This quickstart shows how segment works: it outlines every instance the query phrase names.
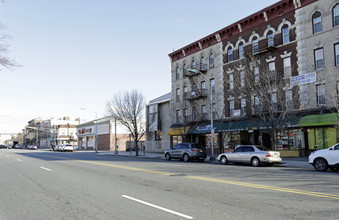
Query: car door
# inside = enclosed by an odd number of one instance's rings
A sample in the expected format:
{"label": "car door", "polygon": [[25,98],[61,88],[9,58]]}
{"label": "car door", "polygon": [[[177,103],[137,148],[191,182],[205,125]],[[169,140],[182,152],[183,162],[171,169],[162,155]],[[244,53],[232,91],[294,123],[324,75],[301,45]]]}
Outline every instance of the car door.
{"label": "car door", "polygon": [[339,164],[339,144],[338,144],[334,146],[333,149],[334,150],[330,150],[329,157],[329,163],[330,165]]}
{"label": "car door", "polygon": [[227,155],[227,157],[228,161],[233,162],[240,162],[240,158],[241,154],[243,151],[243,147],[240,147],[236,149],[231,153]]}
{"label": "car door", "polygon": [[180,157],[179,156],[180,145],[182,144],[178,144],[174,146],[170,154],[171,154],[171,157],[176,158]]}
{"label": "car door", "polygon": [[250,146],[245,146],[247,147],[243,147],[243,152],[240,153],[239,158],[239,162],[246,163],[250,163],[252,156],[252,155],[254,152],[254,148]]}
{"label": "car door", "polygon": [[190,147],[189,144],[182,143],[180,149],[180,156],[181,158],[186,151],[187,153]]}

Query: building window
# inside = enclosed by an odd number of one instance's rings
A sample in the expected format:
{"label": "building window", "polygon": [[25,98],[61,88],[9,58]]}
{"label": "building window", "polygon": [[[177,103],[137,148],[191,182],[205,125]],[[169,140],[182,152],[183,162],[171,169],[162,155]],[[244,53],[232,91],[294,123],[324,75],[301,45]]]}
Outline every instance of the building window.
{"label": "building window", "polygon": [[321,13],[317,11],[317,12],[314,13],[312,17],[313,27],[313,32],[314,34],[322,31],[322,20]]}
{"label": "building window", "polygon": [[245,85],[245,71],[241,71],[240,74],[240,79],[241,79],[240,83],[241,87],[244,87]]}
{"label": "building window", "polygon": [[273,93],[272,92],[271,97],[272,110],[273,112],[277,111],[277,93]]}
{"label": "building window", "polygon": [[187,123],[188,121],[188,111],[189,110],[185,109],[183,110],[184,116],[184,117],[183,120],[184,118],[184,123]]}
{"label": "building window", "polygon": [[239,55],[239,59],[243,58],[244,56],[244,47],[243,43],[240,43],[239,46],[238,51]]}
{"label": "building window", "polygon": [[326,96],[325,85],[318,85],[317,87],[316,85],[317,95],[317,104],[318,106],[325,105],[326,105]]}
{"label": "building window", "polygon": [[274,36],[273,32],[269,32],[267,36],[268,43],[268,47],[270,47],[274,46]]}
{"label": "building window", "polygon": [[180,123],[180,110],[176,110],[176,122],[177,124]]}
{"label": "building window", "polygon": [[229,108],[231,118],[233,115],[234,117],[234,101],[232,100],[233,101],[229,101]]}
{"label": "building window", "polygon": [[260,100],[258,96],[255,96],[254,99],[254,108],[255,114],[260,114],[261,112],[261,105]]}
{"label": "building window", "polygon": [[230,74],[229,77],[229,88],[230,90],[234,89],[234,78],[233,74]]}
{"label": "building window", "polygon": [[196,121],[197,119],[197,115],[196,108],[194,107],[192,107],[192,121]]}
{"label": "building window", "polygon": [[202,70],[206,70],[206,68],[205,57],[202,57],[200,61],[200,69]]}
{"label": "building window", "polygon": [[255,38],[252,40],[252,47],[253,53],[258,53],[259,49],[258,40],[259,39]]}
{"label": "building window", "polygon": [[183,91],[183,97],[186,98],[187,98],[187,94],[188,90],[187,91],[187,86],[184,86]]}
{"label": "building window", "polygon": [[231,47],[229,47],[227,51],[228,57],[228,62],[229,62],[233,61],[233,51]]}
{"label": "building window", "polygon": [[179,79],[180,75],[180,70],[178,66],[176,69],[176,79]]}
{"label": "building window", "polygon": [[283,44],[289,43],[290,42],[289,29],[288,25],[285,24],[282,28],[282,34]]}
{"label": "building window", "polygon": [[338,66],[339,66],[339,44],[336,44],[335,47],[335,65]]}
{"label": "building window", "polygon": [[254,67],[254,79],[255,83],[259,83],[260,79],[259,71],[259,67]]}
{"label": "building window", "polygon": [[160,130],[156,130],[158,131],[155,131],[155,140],[162,140],[162,132]]}
{"label": "building window", "polygon": [[201,106],[202,120],[206,120],[207,118],[206,105],[203,105]]}
{"label": "building window", "polygon": [[179,101],[180,99],[180,90],[178,87],[176,90],[176,100]]}
{"label": "building window", "polygon": [[209,68],[213,68],[214,66],[214,55],[212,52],[209,57]]}
{"label": "building window", "polygon": [[191,64],[191,69],[196,69],[196,61],[194,59]]}
{"label": "building window", "polygon": [[214,95],[215,91],[215,80],[213,79],[210,80],[212,92]]}
{"label": "building window", "polygon": [[269,77],[271,78],[275,78],[276,77],[276,73],[275,62],[270,62],[268,63],[269,73],[270,74]]}
{"label": "building window", "polygon": [[192,87],[192,92],[191,97],[194,97],[192,98],[196,97],[197,93],[196,95],[197,89],[197,88],[195,84],[193,84]]}
{"label": "building window", "polygon": [[284,76],[287,78],[291,77],[291,61],[290,57],[286,57],[288,58],[284,58],[283,60]]}
{"label": "building window", "polygon": [[241,100],[241,115],[246,115],[246,100],[247,99],[243,98]]}
{"label": "building window", "polygon": [[339,4],[337,4],[333,9],[333,25],[334,27],[339,25]]}
{"label": "building window", "polygon": [[315,61],[315,69],[318,70],[324,68],[324,61],[323,48],[319,48],[321,49],[317,49],[314,51]]}
{"label": "building window", "polygon": [[293,95],[292,90],[288,90],[285,92],[286,98],[286,109],[288,110],[292,110],[293,108]]}
{"label": "building window", "polygon": [[186,76],[187,72],[187,64],[185,63],[183,67],[183,75]]}
{"label": "building window", "polygon": [[207,96],[206,84],[205,81],[202,81],[201,84],[201,93],[203,96]]}

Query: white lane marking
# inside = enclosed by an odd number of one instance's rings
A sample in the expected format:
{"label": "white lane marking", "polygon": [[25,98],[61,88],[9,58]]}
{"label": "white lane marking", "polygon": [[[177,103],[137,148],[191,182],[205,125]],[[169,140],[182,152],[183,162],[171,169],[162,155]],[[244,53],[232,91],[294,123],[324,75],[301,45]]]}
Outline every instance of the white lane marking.
{"label": "white lane marking", "polygon": [[52,171],[52,170],[44,167],[40,167],[40,168],[48,171]]}
{"label": "white lane marking", "polygon": [[17,159],[19,161],[23,161],[21,159]]}
{"label": "white lane marking", "polygon": [[124,195],[121,196],[123,197],[137,202],[156,208],[162,210],[166,212],[168,212],[181,217],[188,219],[193,219],[193,217],[187,215],[174,211],[158,206],[141,200],[128,196]]}

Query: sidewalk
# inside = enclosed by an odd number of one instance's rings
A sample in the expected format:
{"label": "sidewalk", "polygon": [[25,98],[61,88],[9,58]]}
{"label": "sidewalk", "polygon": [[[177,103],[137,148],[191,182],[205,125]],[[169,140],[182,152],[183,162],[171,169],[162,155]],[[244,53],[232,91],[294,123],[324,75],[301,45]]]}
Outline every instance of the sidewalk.
{"label": "sidewalk", "polygon": [[[306,157],[294,157],[296,158],[290,157],[284,157],[283,159],[282,157],[282,162],[281,167],[294,167],[299,168],[314,169],[313,166],[308,163],[308,158]],[[108,151],[106,152],[100,152],[97,154],[102,155],[116,156],[131,157],[136,157],[136,152],[134,151],[130,152],[126,151],[119,151],[116,155],[114,151]],[[163,153],[159,153],[139,152],[139,154],[138,158],[144,158],[161,159],[165,160],[164,155]],[[205,161],[205,162],[212,163],[212,162],[208,156]],[[218,163],[218,160],[214,162]]]}

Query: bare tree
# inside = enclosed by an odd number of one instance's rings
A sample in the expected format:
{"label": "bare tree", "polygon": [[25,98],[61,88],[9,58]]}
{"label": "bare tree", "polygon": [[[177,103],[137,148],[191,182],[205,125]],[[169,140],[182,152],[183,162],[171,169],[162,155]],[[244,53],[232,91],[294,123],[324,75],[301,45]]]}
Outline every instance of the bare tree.
{"label": "bare tree", "polygon": [[[9,46],[7,43],[7,39],[11,38],[10,37],[9,35],[5,34],[5,29],[6,29],[4,25],[0,23],[0,71],[4,68],[11,70],[12,70],[16,67],[19,67],[19,65],[12,59],[8,57],[9,47]],[[1,0],[0,2],[1,4]]]}
{"label": "bare tree", "polygon": [[138,143],[145,133],[145,124],[144,120],[145,110],[145,99],[144,95],[136,90],[132,90],[131,92],[120,93],[114,96],[111,100],[107,101],[106,107],[106,111],[107,115],[114,117],[118,122],[130,132],[135,143],[136,149],[136,156],[138,156]]}

